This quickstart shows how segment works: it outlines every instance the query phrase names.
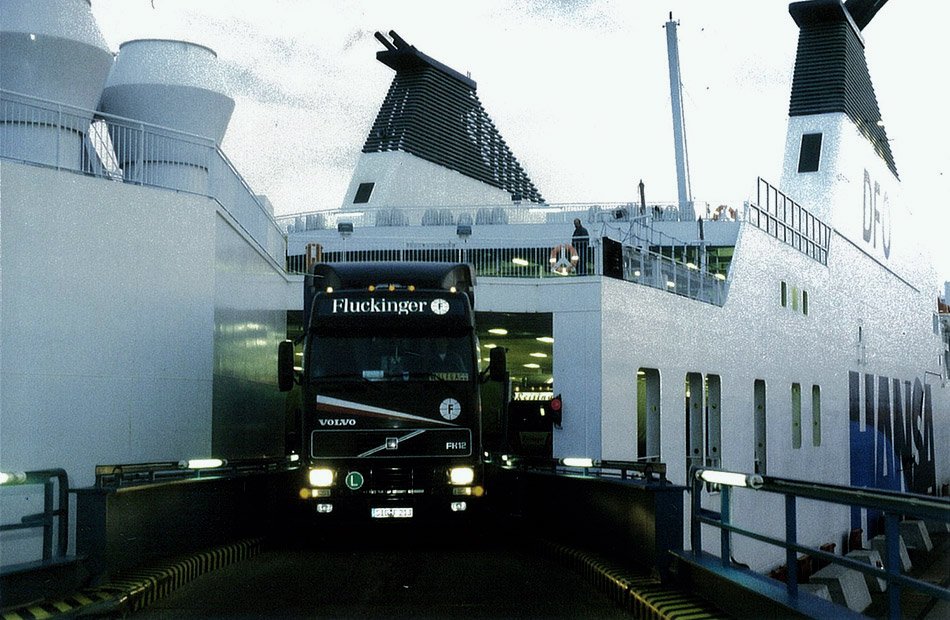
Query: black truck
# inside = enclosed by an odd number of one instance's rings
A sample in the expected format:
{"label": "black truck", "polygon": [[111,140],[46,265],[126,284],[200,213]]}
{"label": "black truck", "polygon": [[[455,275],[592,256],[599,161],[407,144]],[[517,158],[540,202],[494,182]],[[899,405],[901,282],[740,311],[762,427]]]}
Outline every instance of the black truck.
{"label": "black truck", "polygon": [[294,447],[305,465],[300,494],[318,514],[393,519],[472,512],[484,493],[480,384],[488,380],[505,381],[506,375],[504,350],[494,348],[486,371],[480,372],[473,310],[475,279],[471,265],[460,263],[316,263],[305,278],[303,363],[295,369],[294,342],[286,341],[279,346],[278,375],[280,389],[287,391],[300,384],[302,395]]}

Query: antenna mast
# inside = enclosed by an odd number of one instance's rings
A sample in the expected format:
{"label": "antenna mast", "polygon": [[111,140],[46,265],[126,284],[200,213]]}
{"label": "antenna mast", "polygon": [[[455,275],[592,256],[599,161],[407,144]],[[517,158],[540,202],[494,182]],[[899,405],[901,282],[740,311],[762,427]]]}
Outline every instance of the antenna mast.
{"label": "antenna mast", "polygon": [[667,32],[668,60],[669,65],[671,100],[678,193],[679,221],[692,221],[695,215],[692,200],[689,179],[688,162],[685,133],[685,123],[682,102],[682,85],[681,81],[677,37],[677,23],[670,12],[670,19],[665,25]]}

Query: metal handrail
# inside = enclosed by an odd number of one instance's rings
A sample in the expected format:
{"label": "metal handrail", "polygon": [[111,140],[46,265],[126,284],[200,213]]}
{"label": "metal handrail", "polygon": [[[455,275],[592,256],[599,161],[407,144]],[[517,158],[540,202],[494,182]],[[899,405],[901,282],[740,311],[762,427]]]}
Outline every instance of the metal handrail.
{"label": "metal handrail", "polygon": [[[798,595],[797,553],[801,552],[888,581],[889,618],[901,618],[900,587],[905,586],[942,600],[950,600],[950,590],[900,574],[899,517],[908,516],[950,522],[950,500],[927,496],[876,489],[851,487],[725,471],[707,468],[693,468],[690,473],[691,487],[691,547],[694,554],[702,554],[701,524],[706,524],[720,529],[720,557],[724,567],[731,562],[731,533],[786,549],[787,575],[786,588],[790,598]],[[796,502],[799,498],[877,510],[884,512],[886,552],[884,571],[862,562],[797,543],[797,511]],[[732,488],[744,488],[754,492],[764,492],[785,495],[786,539],[780,539],[739,527],[731,523],[730,507]],[[720,508],[718,512],[701,507],[702,486],[721,473],[733,477],[736,482],[720,482]]]}
{"label": "metal handrail", "polygon": [[667,467],[665,463],[590,459],[581,459],[575,460],[560,458],[531,457],[512,455],[491,455],[488,462],[495,462],[496,458],[503,468],[529,470],[568,475],[581,475],[600,478],[611,478],[623,480],[641,480],[654,483],[669,484],[666,475]]}
{"label": "metal handrail", "polygon": [[[560,244],[536,246],[514,246],[506,239],[481,238],[478,245],[452,241],[423,244],[393,238],[387,247],[348,249],[341,239],[328,248],[322,248],[319,260],[327,262],[418,261],[455,261],[472,263],[477,277],[530,278],[556,278],[568,275],[604,275],[604,240],[594,237],[586,248],[580,250],[577,261],[557,249],[571,243],[567,238]],[[711,272],[699,266],[665,256],[648,248],[621,246],[622,274],[620,279],[722,307],[728,295],[729,281],[726,274]],[[310,258],[305,254],[287,256],[287,273],[305,274]]]}
{"label": "metal handrail", "polygon": [[826,266],[830,244],[832,228],[827,224],[760,177],[757,181],[757,199],[755,204],[746,203],[743,219],[775,238],[791,246]]}
{"label": "metal handrail", "polygon": [[299,468],[299,460],[292,455],[287,457],[270,457],[220,460],[220,465],[202,466],[189,466],[189,461],[167,461],[143,463],[97,465],[95,469],[95,488],[104,489],[113,489],[203,478],[216,478],[287,470]]}
{"label": "metal handrail", "polygon": [[[0,89],[0,131],[22,128],[42,128],[56,131],[56,142],[47,144],[35,141],[26,147],[22,141],[6,139],[0,141],[0,159],[8,159],[128,183],[193,193],[214,199],[259,248],[278,265],[283,263],[286,252],[286,238],[274,218],[213,139],[102,112],[83,109],[6,90]],[[61,135],[68,135],[74,143],[69,148],[61,144]],[[176,174],[167,174],[171,167],[176,167]]]}
{"label": "metal handrail", "polygon": [[[43,528],[43,543],[42,560],[47,563],[54,558],[66,556],[68,548],[69,516],[69,489],[68,476],[65,469],[55,469],[35,470],[5,475],[8,479],[0,488],[5,488],[13,486],[44,485],[44,512],[21,517],[20,523],[0,524],[0,532],[7,531]],[[56,534],[55,556],[53,541],[55,530]],[[54,496],[54,480],[57,486],[57,491]],[[54,530],[54,521],[59,526]]]}

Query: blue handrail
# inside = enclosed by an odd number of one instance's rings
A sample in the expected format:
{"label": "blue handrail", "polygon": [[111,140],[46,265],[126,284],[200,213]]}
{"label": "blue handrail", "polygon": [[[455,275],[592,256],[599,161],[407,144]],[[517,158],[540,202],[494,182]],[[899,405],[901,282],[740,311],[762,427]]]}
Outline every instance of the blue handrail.
{"label": "blue handrail", "polygon": [[[691,489],[691,546],[694,554],[702,554],[701,524],[706,524],[721,529],[720,555],[724,566],[730,565],[730,534],[737,534],[786,549],[787,580],[786,587],[789,597],[798,596],[797,552],[801,552],[888,581],[888,613],[891,618],[901,618],[900,587],[905,586],[942,600],[950,600],[950,590],[900,574],[899,545],[899,521],[902,515],[950,523],[950,499],[875,489],[848,487],[703,468],[693,468],[690,473]],[[797,499],[806,499],[883,511],[885,519],[886,558],[884,572],[865,563],[800,544],[797,540]],[[785,495],[786,538],[782,540],[739,527],[731,523],[730,506],[732,493],[735,488]],[[720,512],[701,508],[702,487],[711,481],[720,485]]]}

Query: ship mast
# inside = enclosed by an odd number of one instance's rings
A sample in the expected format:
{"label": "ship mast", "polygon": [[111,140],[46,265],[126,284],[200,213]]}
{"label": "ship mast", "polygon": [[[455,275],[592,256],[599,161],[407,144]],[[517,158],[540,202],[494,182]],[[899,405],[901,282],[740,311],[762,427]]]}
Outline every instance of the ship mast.
{"label": "ship mast", "polygon": [[677,37],[676,31],[678,23],[672,19],[672,13],[670,13],[670,20],[666,23],[669,71],[675,155],[677,174],[678,200],[678,219],[682,221],[692,221],[695,215],[693,207],[689,177],[684,115],[682,103],[682,85],[681,81]]}

